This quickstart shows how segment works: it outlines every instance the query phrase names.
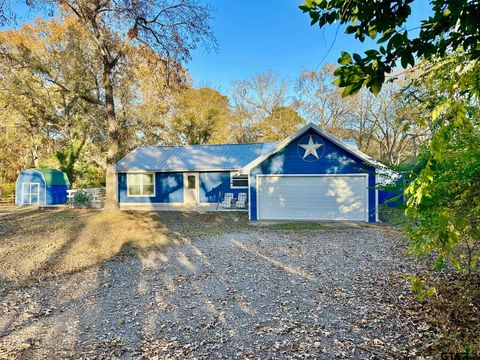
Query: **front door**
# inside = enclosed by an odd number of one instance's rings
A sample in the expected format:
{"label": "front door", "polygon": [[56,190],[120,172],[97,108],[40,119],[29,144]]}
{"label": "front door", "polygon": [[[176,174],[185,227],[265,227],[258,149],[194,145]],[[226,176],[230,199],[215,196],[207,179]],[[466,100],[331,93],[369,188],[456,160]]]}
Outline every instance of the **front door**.
{"label": "front door", "polygon": [[25,205],[38,205],[39,203],[39,184],[37,183],[32,183],[24,182],[26,183],[22,183],[22,204]]}
{"label": "front door", "polygon": [[187,204],[191,205],[195,205],[199,203],[199,192],[198,177],[198,173],[186,173],[184,176],[184,203]]}

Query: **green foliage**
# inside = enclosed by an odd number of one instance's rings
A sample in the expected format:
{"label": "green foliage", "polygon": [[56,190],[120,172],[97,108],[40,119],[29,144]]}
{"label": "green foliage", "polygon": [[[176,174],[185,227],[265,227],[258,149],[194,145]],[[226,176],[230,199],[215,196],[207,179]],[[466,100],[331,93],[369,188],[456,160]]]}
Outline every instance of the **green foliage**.
{"label": "green foliage", "polygon": [[82,154],[82,150],[88,137],[83,136],[82,140],[72,141],[65,146],[61,149],[57,151],[55,155],[60,164],[60,170],[66,173],[71,182],[75,182],[77,173],[75,173],[74,168],[76,163],[80,158]]}
{"label": "green foliage", "polygon": [[226,142],[230,137],[228,123],[231,113],[228,102],[228,98],[217,91],[209,88],[189,88],[179,94],[174,105],[174,116],[171,123],[170,135],[174,140],[173,142],[184,144],[196,144],[219,143]]}
{"label": "green foliage", "polygon": [[[430,122],[419,118],[418,125],[428,129],[431,137],[429,144],[410,177],[411,182],[405,192],[408,199],[406,213],[409,217],[408,228],[411,239],[411,251],[421,255],[433,252],[437,255],[436,268],[440,269],[448,264],[460,271],[470,272],[477,267],[479,259],[480,235],[480,130],[479,116],[480,74],[479,66],[480,50],[480,28],[478,24],[480,9],[478,2],[431,0],[432,16],[422,21],[419,33],[406,31],[405,25],[411,13],[411,0],[390,1],[384,0],[367,2],[359,0],[307,0],[299,8],[309,14],[313,24],[317,24],[321,27],[337,22],[347,25],[346,32],[362,42],[368,38],[377,40],[377,48],[368,50],[362,55],[342,52],[338,61],[341,66],[334,72],[338,78],[335,84],[343,88],[343,96],[355,94],[364,86],[377,95],[386,81],[386,74],[393,73],[400,66],[405,69],[417,65],[412,75],[414,79],[404,93],[412,95],[431,115]],[[421,290],[420,284],[416,283],[417,290]]]}
{"label": "green foliage", "polygon": [[425,281],[422,280],[419,276],[413,275],[408,275],[406,280],[410,281],[412,287],[412,291],[416,294],[419,300],[422,300],[428,297],[430,297],[436,294],[436,288],[433,286],[427,285]]}
{"label": "green foliage", "polygon": [[81,190],[76,191],[73,197],[73,202],[74,204],[87,205],[91,203],[92,199],[90,195],[86,192],[85,191],[80,189]]}
{"label": "green foliage", "polygon": [[83,157],[78,161],[75,164],[74,172],[79,175],[76,178],[74,185],[77,188],[97,188],[105,186],[105,171],[104,167],[95,162],[88,158],[88,156],[93,156],[89,153],[87,156]]}
{"label": "green foliage", "polygon": [[358,92],[363,85],[376,94],[380,91],[385,80],[385,74],[392,73],[401,65],[404,69],[415,64],[418,59],[431,59],[437,56],[442,57],[453,49],[461,49],[471,61],[480,58],[480,28],[477,21],[480,16],[480,8],[477,1],[465,1],[431,0],[432,16],[422,21],[419,32],[410,32],[406,28],[407,21],[411,14],[411,4],[414,0],[401,0],[397,1],[383,0],[378,1],[348,0],[307,0],[299,7],[304,13],[308,13],[311,19],[311,25],[317,24],[321,27],[337,22],[347,25],[345,33],[354,35],[357,40],[364,42],[367,38],[376,39],[377,48],[365,51],[363,55],[343,52],[339,60],[340,66],[335,74],[339,77],[337,84],[344,89],[344,96]]}
{"label": "green foliage", "polygon": [[448,132],[442,132],[442,136],[448,137],[449,146],[440,153],[431,152],[426,166],[406,190],[406,194],[409,198],[407,204],[407,214],[415,220],[408,229],[411,239],[411,249],[414,253],[421,254],[435,252],[438,257],[435,267],[440,270],[449,262],[456,270],[470,272],[478,265],[479,258],[480,236],[480,133],[477,120],[470,125],[452,129]]}
{"label": "green foliage", "polygon": [[277,141],[281,141],[297,130],[307,122],[293,109],[290,107],[275,107],[272,111],[272,113],[264,119],[257,125],[256,125],[254,130],[259,134],[259,140],[272,142]]}
{"label": "green foliage", "polygon": [[413,86],[422,87],[416,95],[432,112],[431,124],[433,133],[430,144],[418,162],[417,171],[406,191],[408,199],[406,214],[413,219],[408,229],[411,239],[411,250],[417,254],[435,253],[438,257],[434,268],[441,269],[449,264],[459,271],[469,273],[478,267],[480,240],[480,118],[479,105],[480,83],[474,79],[480,79],[480,72],[477,61],[468,61],[468,55],[458,52],[423,65],[426,70]]}
{"label": "green foliage", "polygon": [[0,197],[7,197],[12,196],[15,192],[15,183],[3,183],[5,184],[0,184]]}

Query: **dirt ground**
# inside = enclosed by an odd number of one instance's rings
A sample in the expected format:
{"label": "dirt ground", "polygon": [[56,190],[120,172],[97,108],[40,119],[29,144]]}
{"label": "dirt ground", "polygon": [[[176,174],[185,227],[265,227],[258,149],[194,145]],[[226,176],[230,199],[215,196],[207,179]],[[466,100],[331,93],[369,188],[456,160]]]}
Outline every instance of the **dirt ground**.
{"label": "dirt ground", "polygon": [[[3,218],[0,233],[0,256],[2,260],[18,252],[22,253],[0,265],[5,288],[0,298],[0,358],[49,359],[53,358],[112,359],[215,358],[394,358],[418,356],[424,336],[429,336],[431,328],[415,313],[402,310],[402,305],[411,295],[403,274],[415,266],[405,258],[405,240],[400,233],[386,226],[363,226],[354,224],[343,226],[249,226],[242,215],[233,213],[219,214],[167,213],[122,213],[112,218],[91,211],[42,213],[27,211],[20,213],[12,213]],[[49,230],[33,236],[41,220]]]}
{"label": "dirt ground", "polygon": [[221,213],[155,212],[129,212],[107,213],[95,210],[40,210],[33,208],[11,208],[9,209],[0,209],[0,292],[13,288],[31,284],[48,277],[71,273],[96,265],[113,258],[119,254],[128,252],[143,253],[186,239],[215,235],[234,230],[246,225],[246,214],[229,212]]}

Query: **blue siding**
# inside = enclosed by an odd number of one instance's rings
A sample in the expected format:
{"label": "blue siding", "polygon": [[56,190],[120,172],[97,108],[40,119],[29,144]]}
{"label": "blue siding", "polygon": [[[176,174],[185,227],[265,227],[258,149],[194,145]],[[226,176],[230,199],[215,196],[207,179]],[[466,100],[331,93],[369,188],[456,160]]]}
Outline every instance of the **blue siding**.
{"label": "blue siding", "polygon": [[183,203],[183,173],[155,173],[155,183],[156,195],[153,197],[127,197],[127,173],[118,173],[118,195],[120,203]]}
{"label": "blue siding", "polygon": [[61,204],[65,204],[67,201],[67,191],[69,188],[69,186],[57,185],[53,185],[51,186],[47,186],[47,205]]}
{"label": "blue siding", "polygon": [[19,174],[16,185],[16,205],[23,206],[28,200],[26,195],[23,203],[22,200],[23,195],[22,190],[23,183],[39,183],[39,201],[38,205],[44,206],[45,205],[54,205],[65,204],[67,201],[67,191],[69,188],[69,186],[61,186],[57,185],[51,186],[46,186],[44,179],[41,173],[37,171],[33,170],[26,170]]}
{"label": "blue siding", "polygon": [[[46,188],[44,180],[42,174],[36,171],[32,170],[27,170],[20,173],[17,180],[16,187],[16,205],[20,206],[25,205],[30,205],[28,204],[23,204],[22,199],[22,189],[23,183],[39,183],[39,205],[45,205],[45,194]],[[29,201],[25,198],[25,202]]]}
{"label": "blue siding", "polygon": [[384,204],[389,208],[396,208],[402,206],[404,201],[403,193],[403,189],[395,188],[393,190],[393,188],[389,190],[385,189],[379,189],[378,192],[378,199],[379,205],[384,205]]}
{"label": "blue siding", "polygon": [[[251,170],[250,175],[250,189],[251,201],[250,212],[251,220],[257,220],[256,215],[257,211],[256,204],[256,175],[261,174],[345,174],[368,173],[369,177],[368,183],[369,189],[368,210],[370,223],[376,221],[375,206],[375,169],[353,155],[312,130],[310,130],[278,152],[268,158]],[[302,160],[303,150],[299,152],[298,143],[305,144],[308,140],[309,136],[322,141],[324,145],[318,150],[319,160],[314,161],[312,156],[306,159],[307,161]]]}
{"label": "blue siding", "polygon": [[[126,173],[118,173],[118,191],[120,203],[183,203],[183,177],[184,173],[155,173],[156,197],[127,197],[127,177]],[[227,192],[232,192],[236,198],[240,192],[248,193],[248,189],[231,189],[230,184],[230,172],[199,172],[199,203],[216,203],[219,199],[223,201],[223,195]]]}
{"label": "blue siding", "polygon": [[199,179],[200,203],[214,203],[218,202],[220,196],[220,201],[223,200],[224,193],[233,193],[235,198],[237,198],[239,193],[248,193],[248,188],[240,189],[232,189],[230,186],[230,172],[200,172],[199,175]]}

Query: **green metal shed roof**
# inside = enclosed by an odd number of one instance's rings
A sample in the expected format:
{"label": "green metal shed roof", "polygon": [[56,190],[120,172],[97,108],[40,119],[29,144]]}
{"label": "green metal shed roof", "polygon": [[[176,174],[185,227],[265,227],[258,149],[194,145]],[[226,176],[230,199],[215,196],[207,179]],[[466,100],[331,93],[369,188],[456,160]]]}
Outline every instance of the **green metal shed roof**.
{"label": "green metal shed roof", "polygon": [[34,169],[42,173],[45,180],[47,186],[64,185],[70,185],[69,179],[65,173],[59,170],[53,169]]}

